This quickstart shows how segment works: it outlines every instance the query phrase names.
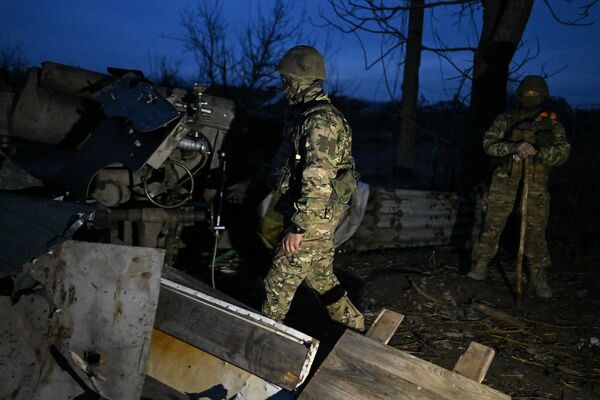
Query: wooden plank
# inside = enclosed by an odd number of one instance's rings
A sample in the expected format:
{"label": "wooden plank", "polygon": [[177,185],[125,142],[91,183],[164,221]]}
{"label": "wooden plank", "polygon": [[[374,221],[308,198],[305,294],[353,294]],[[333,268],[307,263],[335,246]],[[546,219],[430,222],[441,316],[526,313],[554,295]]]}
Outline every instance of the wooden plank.
{"label": "wooden plank", "polygon": [[388,309],[383,309],[378,316],[366,334],[366,336],[379,342],[385,344],[387,344],[404,318],[404,315],[400,314]]}
{"label": "wooden plank", "polygon": [[247,309],[251,311],[256,311],[243,303],[201,281],[182,271],[168,265],[164,265],[161,277],[178,284],[190,288],[231,304]]}
{"label": "wooden plank", "polygon": [[326,360],[298,397],[299,400],[330,400],[349,399],[372,400],[404,399],[417,400],[446,400],[446,398],[439,396],[428,390],[395,376],[391,377],[386,371],[376,367],[355,361],[347,356],[347,352],[334,349],[328,356]]}
{"label": "wooden plank", "polygon": [[476,342],[472,341],[466,351],[459,358],[453,370],[461,375],[471,379],[480,383],[483,381],[488,371],[495,354],[495,350],[489,347]]}
{"label": "wooden plank", "polygon": [[[394,398],[398,399],[501,400],[511,399],[507,395],[472,380],[399,350],[377,342],[352,331],[347,330],[303,391],[299,399],[318,399],[323,400],[345,398],[357,398],[373,400]],[[351,393],[362,393],[353,397]],[[364,374],[365,380],[359,377]]]}
{"label": "wooden plank", "polygon": [[318,347],[318,340],[276,322],[264,316],[163,278],[161,282],[161,290],[155,323],[155,328],[278,386],[291,390],[301,384],[308,374]]}
{"label": "wooden plank", "polygon": [[237,397],[249,399],[265,399],[275,395],[282,389],[258,377],[171,336],[155,329],[153,333],[147,367],[147,376],[152,378],[166,386],[181,393],[208,394],[216,387],[220,387],[222,397],[227,399]]}

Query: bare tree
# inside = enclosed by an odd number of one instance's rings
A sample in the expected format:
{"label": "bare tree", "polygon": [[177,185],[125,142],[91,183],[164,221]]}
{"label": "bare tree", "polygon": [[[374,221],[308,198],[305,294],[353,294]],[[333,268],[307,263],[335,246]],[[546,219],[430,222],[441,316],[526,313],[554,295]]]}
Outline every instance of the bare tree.
{"label": "bare tree", "polygon": [[162,86],[170,88],[181,87],[187,86],[183,80],[179,73],[181,62],[181,60],[174,61],[170,61],[164,55],[150,61],[150,73],[152,81]]}
{"label": "bare tree", "polygon": [[[327,22],[343,32],[355,34],[363,49],[365,68],[369,69],[380,62],[383,67],[385,81],[390,98],[394,101],[396,85],[390,83],[386,61],[395,54],[402,55],[397,62],[398,71],[403,68],[400,132],[396,156],[395,171],[409,171],[413,169],[414,159],[414,145],[418,127],[416,120],[419,95],[419,70],[422,51],[430,51],[449,59],[445,53],[469,51],[474,51],[472,47],[463,47],[437,46],[437,42],[432,45],[423,44],[423,27],[425,10],[442,6],[473,4],[479,0],[452,0],[427,3],[423,0],[407,0],[400,3],[391,1],[359,0],[336,1],[330,0],[330,4],[339,21],[333,21],[323,16]],[[367,52],[359,33],[381,35],[381,51],[373,61],[368,61]],[[432,134],[426,130],[421,130],[426,134]],[[408,15],[408,25],[405,23]]]}
{"label": "bare tree", "polygon": [[[443,0],[418,2],[411,0],[398,1],[372,0],[328,0],[337,19],[334,21],[322,14],[326,22],[344,32],[356,35],[363,50],[366,70],[379,63],[383,68],[386,85],[393,101],[395,85],[390,84],[386,60],[394,60],[394,54],[404,51],[404,58],[397,62],[397,68],[404,67],[402,91],[403,106],[401,110],[403,125],[398,152],[397,167],[410,160],[409,152],[414,152],[410,132],[404,133],[408,122],[417,125],[411,116],[415,87],[418,94],[418,75],[409,64],[415,63],[420,53],[408,50],[409,40],[404,21],[408,13],[418,10],[433,10],[440,7],[455,7],[459,26],[465,18],[470,20],[476,32],[479,24],[481,29],[477,48],[470,45],[448,46],[434,28],[432,45],[420,43],[420,50],[433,52],[457,71],[460,90],[470,85],[470,103],[475,122],[471,124],[472,141],[478,145],[482,127],[489,124],[493,116],[504,109],[506,97],[506,85],[510,71],[516,71],[534,56],[527,54],[521,62],[515,63],[513,59],[532,10],[533,0]],[[576,18],[564,19],[556,13],[549,0],[542,0],[556,20],[564,25],[585,25],[591,9],[599,0],[583,0]],[[360,34],[381,36],[381,51],[373,60],[368,60],[367,52]],[[473,52],[473,65],[468,68],[461,68],[452,58],[453,53]],[[483,21],[478,24],[474,17],[483,7]],[[467,150],[469,156],[464,158],[472,161],[470,155],[478,153]],[[414,72],[407,75],[407,69]],[[420,129],[422,133],[429,133]]]}
{"label": "bare tree", "polygon": [[402,113],[402,119],[398,144],[396,162],[395,168],[397,172],[404,171],[412,171],[414,164],[414,160],[415,138],[417,133],[417,129],[414,123],[417,118],[417,112],[419,93],[419,71],[421,60],[421,51],[423,30],[424,12],[423,6],[426,2],[423,0],[410,0],[411,9],[409,13],[408,31],[406,49],[406,60],[404,68],[402,87],[402,101],[401,105]]}
{"label": "bare tree", "polygon": [[256,2],[257,10],[255,20],[251,15],[247,24],[241,29],[230,29],[225,21],[220,0],[200,0],[194,9],[182,13],[181,21],[185,34],[180,39],[194,56],[199,69],[200,77],[212,86],[228,86],[235,85],[262,89],[273,83],[276,78],[275,67],[284,50],[292,44],[299,44],[303,39],[302,27],[305,22],[304,12],[296,12],[292,1],[276,0],[271,10],[263,11],[261,3]]}
{"label": "bare tree", "polygon": [[185,36],[181,39],[187,48],[194,56],[199,69],[199,75],[202,80],[208,80],[208,84],[212,86],[228,86],[230,82],[230,72],[234,65],[233,56],[234,51],[228,41],[227,32],[227,25],[221,10],[219,0],[209,1],[198,1],[195,9],[187,10],[181,14],[181,24],[185,31]]}
{"label": "bare tree", "polygon": [[257,21],[248,23],[240,40],[242,56],[241,73],[243,78],[242,85],[252,88],[263,88],[273,82],[276,78],[275,70],[277,62],[290,43],[299,42],[302,37],[302,27],[305,17],[292,14],[292,3],[276,0],[270,15],[265,17],[259,4]]}
{"label": "bare tree", "polygon": [[11,86],[19,86],[25,83],[26,76],[28,67],[28,63],[23,54],[21,45],[17,44],[10,44],[0,49],[0,80],[3,80]]}

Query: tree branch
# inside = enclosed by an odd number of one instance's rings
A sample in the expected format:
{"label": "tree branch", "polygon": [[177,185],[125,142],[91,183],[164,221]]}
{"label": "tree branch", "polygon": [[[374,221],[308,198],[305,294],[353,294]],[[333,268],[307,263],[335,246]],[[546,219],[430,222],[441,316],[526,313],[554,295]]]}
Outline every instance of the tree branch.
{"label": "tree branch", "polygon": [[581,23],[583,20],[589,17],[590,13],[590,9],[597,4],[599,0],[593,0],[579,7],[581,11],[580,12],[578,17],[572,20],[565,20],[560,17],[556,12],[548,0],[543,0],[543,2],[546,6],[550,12],[553,18],[559,23],[563,25],[572,26],[589,26],[593,24],[592,22]]}

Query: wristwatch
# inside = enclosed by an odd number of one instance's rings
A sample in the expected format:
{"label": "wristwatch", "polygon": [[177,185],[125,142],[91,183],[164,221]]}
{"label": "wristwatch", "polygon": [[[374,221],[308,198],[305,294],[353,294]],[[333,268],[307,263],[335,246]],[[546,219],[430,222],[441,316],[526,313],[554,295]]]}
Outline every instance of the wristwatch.
{"label": "wristwatch", "polygon": [[290,228],[290,232],[296,234],[304,234],[305,232],[305,230],[301,228],[296,225],[292,225]]}

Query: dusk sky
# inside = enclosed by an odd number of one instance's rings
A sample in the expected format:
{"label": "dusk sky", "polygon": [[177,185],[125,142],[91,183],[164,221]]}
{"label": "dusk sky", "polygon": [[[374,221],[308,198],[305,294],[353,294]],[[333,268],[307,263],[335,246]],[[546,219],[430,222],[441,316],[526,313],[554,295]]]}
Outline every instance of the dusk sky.
{"label": "dusk sky", "polygon": [[[181,74],[188,79],[194,76],[195,64],[180,42],[170,38],[181,37],[184,33],[180,25],[180,14],[195,5],[198,0],[144,1],[118,0],[56,0],[52,1],[32,0],[1,0],[0,5],[0,47],[20,46],[27,61],[33,66],[47,60],[103,71],[107,66],[140,69],[149,74],[160,55],[174,62],[181,60]],[[539,73],[543,64],[548,73],[567,66],[565,70],[549,79],[552,94],[564,97],[574,105],[600,104],[600,5],[592,10],[591,16],[586,20],[593,25],[585,27],[567,27],[554,21],[543,1],[537,0],[524,37],[524,47],[520,52],[521,57],[527,48],[534,50],[538,40],[541,53],[522,70],[522,74]],[[305,29],[317,47],[323,46],[327,35],[333,44],[327,67],[335,70],[342,83],[350,82],[351,95],[369,100],[389,100],[382,79],[382,69],[378,65],[365,72],[362,52],[355,37],[307,24]],[[430,101],[449,99],[454,93],[455,82],[446,79],[455,75],[453,71],[431,54],[424,54],[421,68],[421,94]],[[435,22],[426,15],[425,41],[430,40],[433,23],[446,42],[452,44],[477,44],[471,28],[467,23],[460,29],[452,25],[453,19],[443,10],[438,10]],[[251,18],[256,15],[259,3],[262,10],[268,10],[273,0],[222,0],[223,12],[226,16],[231,36]],[[328,1],[308,0],[295,2],[295,12],[300,13],[304,7],[310,19],[317,24],[322,24],[318,9],[333,17]],[[578,1],[549,0],[566,19],[576,17]],[[365,36],[370,58],[376,57],[379,51],[379,38]],[[470,52],[455,56],[455,61],[462,66],[468,65],[472,58]]]}

